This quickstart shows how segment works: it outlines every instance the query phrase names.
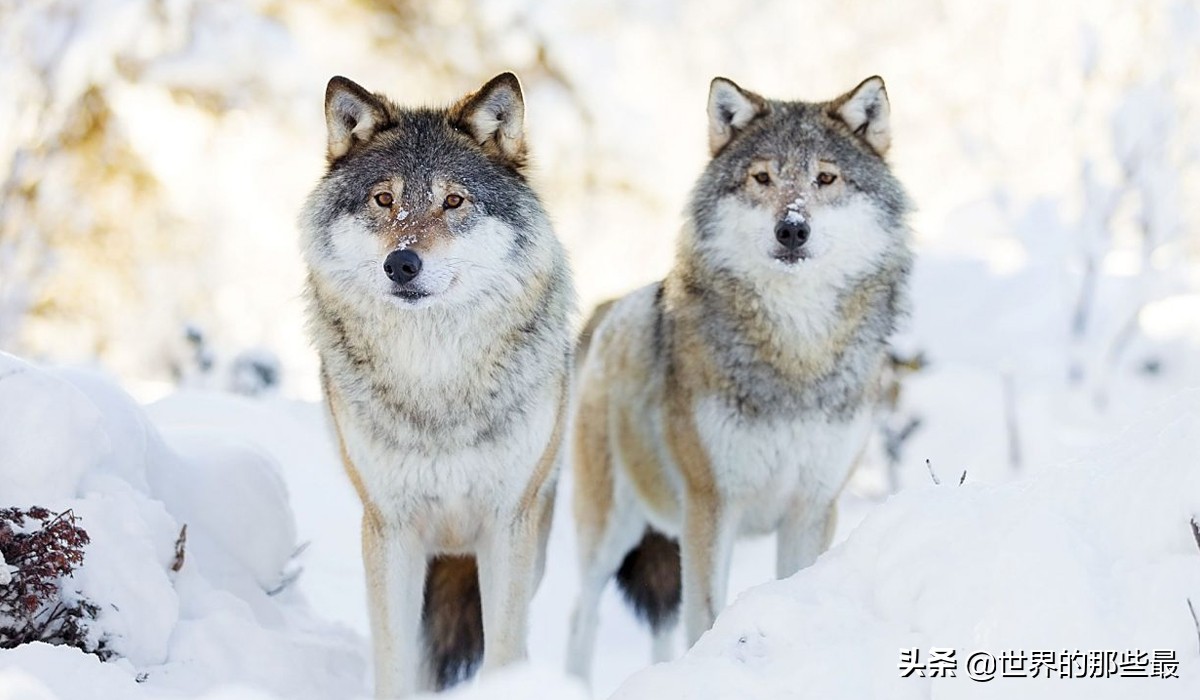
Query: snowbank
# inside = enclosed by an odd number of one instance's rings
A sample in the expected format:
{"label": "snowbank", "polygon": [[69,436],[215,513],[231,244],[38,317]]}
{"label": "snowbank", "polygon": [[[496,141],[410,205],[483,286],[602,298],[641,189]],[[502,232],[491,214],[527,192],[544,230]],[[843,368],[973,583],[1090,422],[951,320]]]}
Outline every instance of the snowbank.
{"label": "snowbank", "polygon": [[[714,628],[683,659],[638,673],[619,689],[614,700],[672,697],[695,699],[805,697],[860,699],[951,698],[1200,698],[1200,635],[1187,608],[1189,599],[1200,604],[1200,542],[1195,540],[1189,522],[1200,514],[1200,472],[1197,449],[1200,444],[1200,391],[1180,396],[1085,462],[1002,485],[950,482],[903,492],[872,512],[845,541],[797,576],[750,590],[720,616]],[[1092,679],[1002,678],[983,683],[965,677],[968,654],[984,650],[996,656],[1005,651],[1174,650],[1179,663],[1178,678]],[[931,647],[957,649],[958,675],[951,679],[899,677],[900,649],[917,648],[926,660]]]}
{"label": "snowbank", "polygon": [[[83,566],[76,572],[69,590],[98,604],[100,611],[91,631],[121,658],[108,664],[73,648],[33,644],[0,654],[0,697],[116,699],[199,696],[221,684],[241,684],[289,698],[353,697],[363,692],[366,672],[362,638],[342,626],[316,619],[298,594],[284,585],[286,568],[298,544],[285,486],[273,458],[227,435],[175,429],[163,437],[128,396],[100,376],[80,371],[45,370],[0,352],[0,504],[73,510],[91,539]],[[188,527],[184,561],[176,572],[176,542],[185,523]]]}
{"label": "snowbank", "polygon": [[[1187,600],[1200,603],[1200,550],[1188,522],[1200,514],[1200,476],[1194,447],[1200,443],[1200,393],[1183,394],[1087,459],[996,486],[969,472],[965,485],[947,473],[942,485],[910,488],[876,508],[816,565],[788,580],[754,587],[721,615],[713,631],[679,661],[638,672],[618,690],[615,699],[820,697],[834,700],[872,698],[1192,698],[1200,696],[1200,654]],[[144,411],[100,376],[79,371],[47,370],[0,353],[0,410],[13,411],[12,420],[0,420],[0,502],[74,509],[93,539],[73,587],[102,607],[95,629],[122,658],[106,664],[75,649],[35,644],[0,653],[0,700],[207,698],[222,699],[366,697],[365,638],[315,616],[304,598],[320,599],[317,609],[360,628],[362,584],[355,546],[356,510],[321,426],[319,406],[277,400],[259,401],[214,394],[182,393]],[[552,565],[535,604],[531,634],[534,666],[508,670],[453,691],[450,698],[581,698],[584,690],[558,674],[561,637],[574,588],[568,509],[561,509],[551,544]],[[983,684],[964,677],[967,654],[976,651],[1174,650],[1179,678],[1107,680],[999,679]],[[643,634],[613,600],[608,602],[601,668],[638,667]],[[899,677],[900,649],[958,649],[958,678]],[[768,546],[739,550],[733,589],[767,578]],[[292,567],[298,531],[315,542],[298,583],[284,586]],[[184,565],[174,573],[175,541],[184,523],[189,527]],[[294,525],[285,480],[297,486],[301,526]],[[623,677],[609,673],[599,688]]]}
{"label": "snowbank", "polygon": [[[320,619],[331,616],[362,629],[363,584],[357,544],[358,506],[329,442],[319,405],[281,400],[253,400],[210,392],[181,392],[144,410],[102,376],[84,371],[42,368],[0,352],[0,506],[37,504],[56,510],[73,509],[91,538],[83,565],[75,574],[70,587],[101,606],[92,632],[119,655],[106,663],[77,649],[38,643],[0,652],[0,700],[148,700],[186,698],[209,700],[349,699],[369,696],[365,639],[342,624]],[[587,697],[581,686],[543,665],[507,669],[440,697],[479,700],[514,697],[577,700]],[[297,484],[305,551],[303,576],[292,582],[298,536],[284,476]],[[175,544],[184,523],[188,529],[183,567],[174,573]]]}

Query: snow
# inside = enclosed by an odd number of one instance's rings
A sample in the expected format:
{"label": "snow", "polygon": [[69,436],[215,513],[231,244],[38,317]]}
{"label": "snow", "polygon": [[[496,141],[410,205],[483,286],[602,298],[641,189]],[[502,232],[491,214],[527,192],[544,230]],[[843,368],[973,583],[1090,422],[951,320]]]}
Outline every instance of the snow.
{"label": "snow", "polygon": [[[1187,523],[1200,515],[1200,470],[1195,469],[1195,446],[1200,440],[1200,391],[1178,393],[1137,425],[1097,448],[1083,448],[1075,462],[1010,479],[973,467],[958,486],[959,465],[1004,449],[1003,441],[979,443],[963,462],[929,468],[943,477],[935,487],[927,473],[875,508],[861,495],[871,489],[871,471],[860,474],[841,503],[840,543],[812,567],[785,581],[754,586],[769,578],[772,547],[762,540],[738,548],[731,591],[745,591],[698,645],[678,661],[644,670],[650,642],[611,593],[604,599],[596,697],[620,686],[614,697],[783,697],[797,687],[827,698],[1127,697],[1134,682],[1140,698],[1188,698],[1200,687],[1200,656],[1186,602],[1200,599],[1200,552]],[[103,608],[96,627],[121,657],[107,664],[76,650],[39,644],[0,653],[0,698],[304,698],[365,696],[367,689],[362,575],[357,552],[358,504],[339,469],[319,405],[276,398],[253,399],[212,392],[183,392],[143,410],[98,373],[40,367],[0,354],[0,405],[31,404],[45,387],[53,387],[64,411],[0,433],[0,461],[51,434],[64,450],[92,454],[89,466],[66,491],[50,469],[40,471],[55,487],[51,508],[73,508],[93,538],[73,586]],[[1180,679],[1034,684],[1032,679],[1004,679],[991,683],[899,677],[896,664],[900,648],[1002,651],[1011,649],[1176,650]],[[559,508],[551,541],[549,568],[533,610],[532,664],[471,683],[450,698],[586,697],[584,690],[559,674],[566,620],[575,590],[569,509]],[[931,404],[964,393],[971,373],[923,380]],[[300,576],[276,596],[271,595],[294,565],[298,532],[312,544],[300,554]],[[181,524],[189,525],[185,562],[178,574],[170,570]],[[57,428],[60,417],[92,416],[77,439]],[[112,470],[113,454],[123,455],[125,470]],[[38,492],[36,478],[26,478],[26,493]]]}
{"label": "snow", "polygon": [[[91,631],[121,658],[107,665],[74,649],[32,645],[0,653],[1,693],[14,684],[43,685],[47,697],[142,698],[198,696],[219,684],[242,683],[287,698],[319,698],[358,693],[364,686],[363,639],[347,628],[315,616],[295,590],[278,590],[297,544],[286,488],[274,458],[232,436],[174,427],[160,431],[137,405],[113,383],[90,371],[43,369],[0,352],[0,406],[18,415],[0,423],[0,462],[6,469],[5,505],[42,505],[56,511],[72,509],[91,538],[82,567],[75,573],[67,592],[97,603],[100,611]],[[174,572],[176,542],[185,523],[188,529],[183,565]]]}
{"label": "snow", "polygon": [[[1068,699],[1193,697],[1200,688],[1200,653],[1186,601],[1200,599],[1200,543],[1193,540],[1188,523],[1200,513],[1200,470],[1196,469],[1196,445],[1200,443],[1200,391],[1179,396],[1085,462],[1002,485],[975,484],[930,486],[906,490],[871,512],[842,545],[827,553],[816,565],[787,580],[761,586],[743,595],[683,659],[638,673],[620,688],[613,700],[683,696],[690,698],[782,697],[796,687],[822,698],[925,698],[1015,697]],[[1179,679],[1136,679],[1100,683],[1070,679],[1042,682],[1024,678],[1000,678],[987,684],[968,679],[961,664],[972,651],[1037,650],[1176,650],[1180,659]],[[938,680],[898,677],[898,649],[957,648],[961,671],[956,679]]]}
{"label": "snow", "polygon": [[[367,620],[359,545],[360,506],[331,443],[301,314],[301,267],[294,217],[324,162],[321,90],[338,73],[412,104],[452,100],[504,69],[522,77],[536,184],[574,261],[582,308],[660,276],[670,263],[688,189],[704,163],[704,91],[718,73],[768,97],[829,97],[878,71],[887,79],[896,135],[890,161],[917,204],[913,316],[896,348],[925,355],[925,368],[905,374],[895,405],[881,420],[890,430],[916,426],[889,458],[876,438],[841,499],[837,547],[798,577],[772,584],[774,541],[748,540],[735,551],[730,592],[744,594],[689,656],[645,671],[651,642],[610,587],[603,600],[592,697],[749,697],[897,698],[1022,697],[1199,697],[1196,634],[1185,600],[1200,601],[1188,516],[1197,514],[1195,393],[1200,383],[1200,161],[1196,127],[1200,16],[1193,2],[1116,0],[909,2],[864,13],[853,4],[770,1],[752,13],[735,4],[558,2],[410,3],[402,16],[390,4],[60,0],[0,5],[0,171],[0,347],[38,362],[0,354],[0,507],[36,505],[76,511],[93,540],[71,590],[102,604],[97,629],[121,656],[108,664],[69,648],[30,645],[0,652],[0,699],[357,698],[369,695]],[[899,679],[899,648],[1003,651],[1007,647],[1174,648],[1181,679],[1065,682]],[[563,477],[545,578],[532,607],[529,664],[467,686],[450,697],[583,697],[559,672],[577,582],[568,472]],[[171,571],[183,525],[188,535],[182,569]],[[802,53],[783,25],[808,27]],[[188,325],[203,330],[199,344],[183,340]]]}
{"label": "snow", "polygon": [[[886,78],[896,134],[890,158],[918,207],[913,227],[924,244],[1012,260],[1053,244],[1061,284],[1076,288],[1087,266],[1122,257],[1158,274],[1182,257],[1196,258],[1193,232],[1200,221],[1195,133],[1187,118],[1200,107],[1200,95],[1185,77],[1196,73],[1198,15],[1193,4],[1174,0],[1063,0],[1050,12],[1039,2],[911,0],[886,11],[864,13],[838,3],[814,7],[772,0],[755,9],[664,0],[642,3],[519,1],[475,7],[470,2],[419,3],[292,3],[123,0],[58,0],[0,6],[0,81],[9,97],[0,104],[0,169],[12,185],[0,192],[0,344],[24,355],[78,363],[100,360],[141,397],[160,396],[181,362],[180,327],[190,321],[208,330],[216,353],[231,357],[247,347],[267,347],[278,359],[288,395],[317,398],[316,361],[305,339],[299,293],[305,274],[296,247],[295,215],[324,164],[322,90],[335,73],[413,104],[451,101],[502,70],[514,70],[523,80],[535,184],[578,267],[576,278],[584,307],[659,277],[671,262],[680,212],[705,158],[703,109],[710,79],[721,74],[769,97],[830,98],[876,72]],[[1049,208],[1062,224],[1013,235],[1034,204]],[[779,26],[824,27],[805,37],[806,60],[782,61],[795,47]],[[1138,239],[1144,222],[1153,229],[1154,250],[1144,257]],[[77,132],[90,123],[100,143],[78,143]],[[1146,302],[1176,290],[1147,286]]]}
{"label": "snow", "polygon": [[787,213],[785,220],[791,223],[804,223],[806,219],[803,213],[803,209],[805,202],[803,198],[797,198],[791,202],[786,207]]}
{"label": "snow", "polygon": [[[111,449],[102,426],[103,416],[73,385],[47,373],[39,372],[29,365],[14,358],[6,362],[0,372],[0,427],[6,437],[5,460],[0,461],[0,481],[4,486],[4,500],[11,505],[28,505],[68,497],[73,494],[81,478],[90,470],[98,468]],[[37,440],[18,439],[31,434],[39,436]],[[79,444],[90,445],[86,450],[76,449]]]}

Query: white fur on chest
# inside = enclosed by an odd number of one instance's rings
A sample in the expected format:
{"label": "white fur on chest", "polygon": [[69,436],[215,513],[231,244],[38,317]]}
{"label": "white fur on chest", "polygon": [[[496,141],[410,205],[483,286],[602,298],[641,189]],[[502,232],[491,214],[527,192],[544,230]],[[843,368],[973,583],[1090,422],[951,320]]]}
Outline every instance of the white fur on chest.
{"label": "white fur on chest", "polygon": [[[328,353],[340,360],[325,363],[332,388],[340,400],[339,425],[349,457],[369,499],[385,521],[416,532],[430,551],[469,551],[499,517],[511,517],[549,445],[561,404],[558,382],[549,381],[516,407],[502,401],[487,403],[500,391],[518,392],[523,378],[553,375],[555,357],[526,358],[515,375],[499,381],[490,370],[494,348],[510,325],[502,315],[512,311],[506,304],[485,300],[468,307],[451,305],[409,310],[403,303],[350,296],[354,313],[350,316],[359,329],[357,353],[371,358],[365,369],[341,358],[342,347],[337,336],[329,336]],[[387,403],[389,396],[403,396],[412,410],[392,410]],[[492,437],[488,433],[492,419],[503,428]]]}
{"label": "white fur on chest", "polygon": [[393,436],[399,439],[394,443],[376,440],[369,429],[350,416],[342,427],[350,457],[372,501],[386,520],[416,530],[431,549],[469,551],[474,543],[499,518],[509,516],[515,511],[549,444],[557,417],[560,399],[548,390],[528,406],[525,419],[516,424],[504,439],[468,446],[449,446],[444,450],[431,453],[394,447],[405,444],[413,428],[398,425]]}
{"label": "white fur on chest", "polygon": [[[414,311],[404,309],[401,302],[390,302],[377,310],[373,334],[380,363],[390,379],[419,391],[427,386],[432,388],[456,379],[470,378],[473,367],[506,327],[495,320],[506,310],[487,303],[477,303],[471,307],[450,306]],[[388,306],[401,306],[399,311]]]}
{"label": "white fur on chest", "polygon": [[743,513],[743,530],[747,532],[765,532],[775,529],[786,511],[798,505],[826,502],[835,497],[845,482],[866,439],[870,424],[869,410],[864,409],[846,421],[816,416],[800,418],[744,419],[715,399],[706,399],[695,406],[697,425],[711,462],[716,487],[730,502],[740,505]]}

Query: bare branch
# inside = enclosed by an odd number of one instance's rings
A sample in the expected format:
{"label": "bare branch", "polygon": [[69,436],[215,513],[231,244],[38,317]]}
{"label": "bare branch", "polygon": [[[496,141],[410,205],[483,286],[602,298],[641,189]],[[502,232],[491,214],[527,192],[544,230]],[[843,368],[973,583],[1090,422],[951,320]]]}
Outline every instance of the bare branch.
{"label": "bare branch", "polygon": [[941,483],[939,479],[934,472],[932,468],[930,460],[926,458],[925,462],[930,475],[932,480],[935,485],[940,485]]}
{"label": "bare branch", "polygon": [[1198,617],[1196,609],[1191,599],[1189,597],[1187,600],[1192,619],[1197,632],[1197,637],[1198,647],[1200,647],[1200,617]]}
{"label": "bare branch", "polygon": [[184,564],[185,560],[185,553],[187,538],[187,524],[185,523],[181,528],[180,532],[175,544],[175,552],[174,559],[170,568],[172,572],[179,572]]}
{"label": "bare branch", "polygon": [[1020,434],[1017,418],[1017,412],[1014,381],[1011,373],[1004,373],[1002,385],[1005,421],[1007,429],[1009,463],[1012,470],[1017,472],[1021,467],[1022,463]]}
{"label": "bare branch", "polygon": [[278,585],[271,589],[266,591],[268,596],[276,596],[293,585],[299,578],[303,572],[303,567],[297,567],[285,573],[282,577]]}
{"label": "bare branch", "polygon": [[300,544],[293,552],[281,576],[280,582],[273,588],[265,591],[270,596],[275,596],[281,593],[290,587],[297,581],[304,571],[303,566],[299,565],[299,560],[302,554],[307,550],[311,543],[309,540]]}

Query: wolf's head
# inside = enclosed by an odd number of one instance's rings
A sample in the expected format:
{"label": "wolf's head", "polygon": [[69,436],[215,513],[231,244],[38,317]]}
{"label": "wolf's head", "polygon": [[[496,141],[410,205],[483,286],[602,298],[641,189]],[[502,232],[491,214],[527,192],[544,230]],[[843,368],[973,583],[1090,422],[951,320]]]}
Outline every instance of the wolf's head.
{"label": "wolf's head", "polygon": [[326,90],[325,107],[328,135],[328,171],[310,196],[301,218],[305,258],[315,273],[343,290],[392,301],[403,308],[475,301],[483,294],[503,296],[505,288],[520,284],[533,254],[518,255],[536,236],[550,235],[545,212],[523,175],[526,153],[523,122],[524,102],[516,76],[504,73],[446,109],[405,109],[341,76],[331,79]]}
{"label": "wolf's head", "polygon": [[757,278],[817,277],[827,281],[855,278],[879,266],[892,253],[905,250],[903,216],[908,208],[907,196],[883,159],[890,143],[889,104],[882,78],[871,77],[843,96],[827,102],[813,103],[768,100],[720,77],[712,81],[708,105],[709,137],[712,158],[693,193],[690,212],[694,227],[688,244],[717,267]]}

